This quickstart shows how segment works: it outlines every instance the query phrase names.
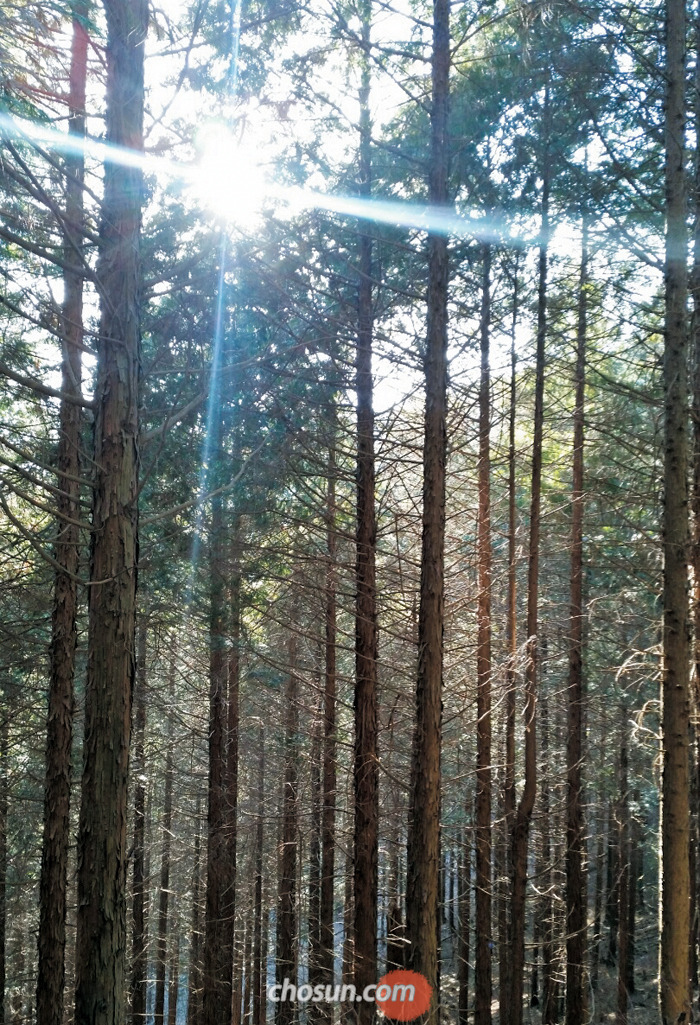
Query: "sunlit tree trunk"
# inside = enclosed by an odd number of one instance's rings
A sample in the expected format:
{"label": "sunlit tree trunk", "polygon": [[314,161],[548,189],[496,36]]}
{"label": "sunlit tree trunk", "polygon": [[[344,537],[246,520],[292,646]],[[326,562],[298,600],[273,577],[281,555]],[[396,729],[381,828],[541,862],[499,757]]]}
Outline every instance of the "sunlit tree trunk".
{"label": "sunlit tree trunk", "polygon": [[[63,246],[66,258],[63,278],[61,391],[68,397],[61,400],[57,464],[58,473],[56,563],[58,567],[54,586],[44,806],[44,825],[40,887],[40,916],[38,938],[37,1025],[62,1025],[64,1003],[67,869],[70,829],[71,754],[74,706],[73,686],[75,666],[80,530],[77,524],[80,517],[80,454],[81,408],[77,401],[81,395],[83,323],[83,279],[77,254],[82,254],[84,161],[78,154],[65,157],[66,197]],[[72,7],[73,24],[69,86],[69,133],[84,138],[88,38],[86,28],[87,5],[79,0]]]}
{"label": "sunlit tree trunk", "polygon": [[663,633],[662,734],[663,770],[662,793],[660,995],[661,1015],[664,1025],[690,1020],[689,977],[689,778],[688,757],[689,709],[688,554],[687,429],[687,330],[686,326],[687,260],[685,161],[686,104],[685,100],[686,58],[686,13],[684,0],[666,0],[666,55],[665,152],[666,214],[664,392]]}
{"label": "sunlit tree trunk", "polygon": [[[140,300],[141,281],[139,247],[142,200],[142,171],[116,162],[105,162],[97,284],[101,307],[95,392],[93,524],[84,754],[78,848],[78,890],[75,1025],[123,1025],[125,1016],[126,886],[127,852],[127,793],[132,693],[135,671],[134,631],[138,547],[137,508],[139,404]],[[104,0],[107,22],[107,85],[106,142],[112,146],[142,150],[144,97],[143,72],[148,15],[146,0]]]}
{"label": "sunlit tree trunk", "polygon": [[577,356],[575,376],[570,592],[569,661],[567,723],[567,825],[566,870],[567,936],[566,1025],[583,1025],[585,1012],[583,971],[585,950],[586,906],[583,875],[584,831],[582,796],[583,723],[583,532],[584,418],[586,354],[588,262],[588,223],[584,214],[581,262],[578,297]]}
{"label": "sunlit tree trunk", "polygon": [[252,1017],[253,1025],[264,1025],[266,1002],[263,991],[266,987],[265,971],[262,961],[263,937],[263,876],[265,792],[265,727],[261,722],[258,737],[259,751],[257,789],[258,808],[257,813],[255,847],[254,917],[253,962],[253,1005]]}
{"label": "sunlit tree trunk", "polygon": [[483,261],[480,335],[481,363],[479,410],[478,521],[477,695],[476,856],[475,915],[476,958],[475,963],[475,1025],[490,1025],[492,989],[491,950],[491,633],[491,585],[492,563],[490,518],[490,440],[491,418],[490,385],[491,246],[483,245],[482,256]]}
{"label": "sunlit tree trunk", "polygon": [[[449,272],[447,241],[444,236],[428,235],[427,340],[425,354],[425,416],[423,466],[423,511],[416,703],[416,725],[413,747],[407,869],[407,929],[411,969],[423,973],[433,988],[433,997],[427,1022],[437,1023],[438,1009],[438,884],[440,857],[441,713],[444,613],[444,563],[447,378],[447,305]],[[429,194],[430,202],[439,206],[447,202],[448,154],[447,123],[449,93],[450,37],[448,0],[434,0],[432,71],[431,151]]]}

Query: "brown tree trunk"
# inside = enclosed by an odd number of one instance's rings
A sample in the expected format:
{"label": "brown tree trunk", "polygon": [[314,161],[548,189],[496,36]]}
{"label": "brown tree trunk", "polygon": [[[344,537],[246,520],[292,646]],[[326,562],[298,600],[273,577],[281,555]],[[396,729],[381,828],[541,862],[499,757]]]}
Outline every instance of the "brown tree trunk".
{"label": "brown tree trunk", "polygon": [[176,639],[172,638],[173,648],[171,652],[170,677],[168,691],[168,697],[170,708],[167,718],[169,739],[167,747],[164,786],[160,880],[158,928],[156,940],[156,975],[154,1017],[154,1025],[164,1025],[164,1014],[168,942],[168,923],[170,888],[170,855],[172,835],[173,782],[174,776],[174,745],[172,711],[174,700],[176,661]]}
{"label": "brown tree trunk", "polygon": [[[377,629],[375,557],[376,543],[373,383],[372,376],[373,313],[372,306],[372,239],[364,231],[359,240],[358,329],[356,363],[357,425],[357,473],[355,699],[354,795],[355,799],[353,868],[354,872],[354,949],[355,983],[358,992],[377,981],[378,798],[377,723]],[[364,9],[362,28],[362,78],[360,94],[360,195],[368,198],[371,193],[371,127],[369,109],[370,79],[370,31],[369,12]],[[375,1004],[361,1001],[356,1008],[359,1025],[368,1025],[375,1020]]]}
{"label": "brown tree trunk", "polygon": [[[97,284],[101,308],[95,393],[93,535],[89,605],[88,669],[85,702],[85,737],[78,849],[78,893],[75,1025],[124,1025],[126,993],[125,966],[126,937],[127,793],[132,689],[135,672],[134,631],[138,542],[137,516],[140,313],[140,275],[139,243],[142,202],[142,175],[139,169],[116,162],[105,162]],[[143,66],[148,17],[146,0],[104,0],[107,22],[107,91],[106,144],[140,150],[143,145]]]}
{"label": "brown tree trunk", "polygon": [[[325,673],[324,706],[322,828],[321,844],[322,848],[320,924],[319,978],[325,986],[334,984],[334,907],[336,780],[336,567],[336,509],[335,486],[336,467],[334,439],[332,439],[328,455],[328,485],[326,509],[327,553],[325,603]],[[325,1021],[332,1021],[332,1005],[321,1003],[321,1014]]]}
{"label": "brown tree trunk", "polygon": [[543,693],[540,705],[541,712],[542,764],[541,808],[541,838],[542,870],[539,875],[543,892],[541,906],[540,928],[542,939],[542,1025],[554,1025],[556,1017],[554,946],[552,855],[552,815],[550,801],[550,786],[548,772],[550,761],[549,716],[549,704],[547,695]]}
{"label": "brown tree trunk", "polygon": [[594,906],[593,939],[591,954],[591,987],[594,993],[597,991],[599,970],[601,955],[602,920],[603,893],[604,855],[604,838],[602,825],[599,814],[597,820],[597,833],[595,863],[596,875]]}
{"label": "brown tree trunk", "polygon": [[[628,902],[628,937],[626,986],[629,994],[634,994],[635,990],[636,921],[637,897],[639,887],[640,867],[640,832],[639,821],[635,813],[630,820],[630,842],[629,865],[630,878]],[[635,806],[639,808],[639,790],[634,793]]]}
{"label": "brown tree trunk", "polygon": [[621,742],[619,777],[619,791],[617,821],[619,860],[619,905],[618,920],[619,924],[617,1000],[616,1025],[627,1025],[628,1015],[628,993],[627,986],[629,941],[629,890],[630,882],[629,859],[629,841],[628,765],[626,711],[622,705]]}
{"label": "brown tree trunk", "polygon": [[[229,860],[231,813],[230,808],[228,752],[229,678],[226,644],[227,622],[224,571],[223,514],[221,495],[213,497],[210,543],[210,667],[208,829],[206,902],[203,992],[203,1025],[217,1025],[230,1019],[232,999],[233,932],[234,928],[232,875],[233,867]],[[219,424],[212,440],[212,448],[218,462],[221,458],[218,450],[221,445]]]}
{"label": "brown tree trunk", "polygon": [[583,878],[584,832],[582,793],[583,723],[583,511],[586,343],[587,329],[588,239],[587,219],[584,214],[582,226],[583,235],[578,298],[577,355],[575,378],[570,585],[569,665],[567,723],[567,827],[566,872],[567,932],[566,947],[566,1025],[584,1025],[584,968],[586,917],[586,903]]}
{"label": "brown tree trunk", "polygon": [[[288,647],[289,676],[285,698],[285,760],[283,798],[282,846],[280,859],[276,957],[277,984],[283,985],[286,978],[296,985],[297,975],[297,891],[298,795],[298,681],[296,665],[297,636],[293,633],[289,636]],[[294,1003],[280,1001],[276,1006],[276,1025],[291,1025],[295,1017]]]}
{"label": "brown tree trunk", "polygon": [[490,523],[490,437],[491,423],[490,394],[490,327],[491,247],[487,244],[482,247],[482,290],[480,327],[481,369],[479,407],[478,520],[477,695],[476,847],[475,918],[475,1025],[490,1025],[492,991],[491,934],[491,585],[492,561]]}
{"label": "brown tree trunk", "polygon": [[132,943],[131,1016],[132,1025],[145,1025],[147,988],[147,893],[145,873],[145,802],[146,792],[145,739],[146,715],[146,672],[147,626],[145,616],[139,624],[137,647],[137,665],[135,695],[136,710],[134,727],[135,733],[133,777],[135,781],[134,796],[133,883],[132,910]]}
{"label": "brown tree trunk", "polygon": [[255,864],[254,903],[253,977],[253,1006],[252,1017],[253,1025],[264,1025],[266,1003],[264,992],[266,985],[266,972],[262,963],[263,931],[263,884],[264,824],[265,806],[264,802],[265,790],[265,727],[261,722],[259,732],[259,755],[257,789],[258,810],[257,815],[254,860]]}
{"label": "brown tree trunk", "polygon": [[688,556],[687,431],[687,331],[686,327],[687,257],[685,162],[686,101],[686,19],[685,0],[666,0],[666,63],[665,144],[666,228],[665,279],[664,407],[663,610],[662,752],[663,756],[661,855],[662,863],[660,971],[660,1006],[663,1025],[690,1020],[689,975],[689,776],[688,757],[689,707]]}
{"label": "brown tree trunk", "polygon": [[226,753],[225,800],[225,839],[227,872],[225,896],[226,900],[226,914],[230,922],[227,935],[231,941],[231,959],[228,970],[231,971],[233,963],[233,943],[236,909],[238,829],[239,748],[240,691],[241,623],[242,610],[241,606],[240,515],[236,512],[233,517],[232,566],[230,588],[230,647],[228,659],[227,738]]}
{"label": "brown tree trunk", "polygon": [[200,906],[201,898],[201,805],[198,797],[196,811],[196,826],[194,844],[193,886],[190,954],[187,1025],[200,1025],[202,1018],[201,914]]}
{"label": "brown tree trunk", "polygon": [[[309,982],[313,987],[320,981],[318,968],[320,949],[320,892],[321,870],[321,749],[320,715],[313,728],[310,763],[310,796],[311,812],[309,852],[308,915],[308,966]],[[318,1004],[310,1004],[309,1015],[311,1019],[318,1020]]]}
{"label": "brown tree trunk", "polygon": [[469,1013],[469,970],[470,948],[471,892],[471,844],[469,827],[463,829],[462,862],[459,881],[459,903],[460,907],[459,922],[459,943],[458,976],[459,989],[458,1004],[458,1019],[459,1025],[468,1025]]}
{"label": "brown tree trunk", "polygon": [[[517,360],[515,343],[519,310],[518,279],[519,267],[516,259],[514,271],[512,320],[511,325],[511,369],[509,405],[508,498],[508,588],[506,630],[508,657],[506,665],[506,707],[504,786],[503,798],[504,802],[506,845],[505,861],[508,878],[512,878],[512,860],[509,839],[513,834],[516,805],[515,770],[516,678],[517,652],[517,563],[516,448],[515,438],[516,428],[516,382]],[[507,920],[508,936],[500,966],[499,987],[499,1008],[501,1025],[510,1025],[512,1012],[511,1000],[513,947],[510,918],[507,907],[503,912]]]}
{"label": "brown tree trunk", "polygon": [[543,115],[545,145],[543,172],[541,233],[542,241],[539,254],[538,309],[534,421],[533,430],[532,469],[526,634],[527,640],[525,682],[525,747],[524,786],[514,819],[512,838],[512,870],[511,929],[512,946],[511,973],[510,1025],[522,1025],[526,882],[529,829],[536,793],[537,758],[536,727],[538,595],[541,479],[546,326],[547,322],[547,243],[549,228],[549,179],[548,146],[549,90],[546,86]]}
{"label": "brown tree trunk", "polygon": [[[416,703],[416,725],[413,748],[407,867],[407,932],[410,945],[410,967],[425,976],[434,990],[427,1021],[432,1025],[437,1022],[439,1001],[437,931],[440,828],[442,667],[443,659],[445,499],[447,385],[447,305],[449,272],[447,238],[430,234],[428,240],[427,335],[425,355],[425,421],[423,463],[423,511]],[[449,0],[434,0],[432,75],[431,146],[429,197],[431,204],[442,205],[447,201],[448,155],[447,125],[448,121],[450,46]]]}
{"label": "brown tree trunk", "polygon": [[[82,320],[83,278],[76,252],[82,253],[84,161],[78,154],[65,156],[66,198],[63,246],[67,259],[63,275],[64,296],[62,310],[62,392],[69,397],[61,401],[57,464],[57,537],[55,547],[56,572],[52,620],[51,667],[47,729],[46,765],[38,943],[38,968],[36,997],[37,1025],[62,1025],[64,1007],[67,867],[70,838],[70,796],[74,698],[73,687],[77,641],[76,620],[78,600],[77,577],[79,567],[80,457],[81,406],[70,398],[81,398],[83,324]],[[73,23],[69,88],[69,133],[84,138],[87,59],[86,4],[78,0],[72,6]]]}

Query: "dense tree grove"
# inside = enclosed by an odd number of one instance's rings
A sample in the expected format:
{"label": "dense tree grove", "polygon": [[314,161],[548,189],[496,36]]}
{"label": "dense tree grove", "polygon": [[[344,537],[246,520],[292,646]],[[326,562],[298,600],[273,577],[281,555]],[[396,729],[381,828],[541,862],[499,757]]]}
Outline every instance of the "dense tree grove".
{"label": "dense tree grove", "polygon": [[681,0],[566,3],[450,0],[202,0],[148,6],[145,0],[0,1],[0,1025],[373,1025],[380,1020],[491,1025],[677,1024],[700,1018],[700,12]]}

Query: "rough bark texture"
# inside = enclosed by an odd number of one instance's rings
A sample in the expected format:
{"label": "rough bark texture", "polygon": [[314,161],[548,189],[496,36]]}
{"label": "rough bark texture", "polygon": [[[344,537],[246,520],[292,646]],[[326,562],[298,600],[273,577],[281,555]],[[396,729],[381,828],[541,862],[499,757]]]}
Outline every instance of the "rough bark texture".
{"label": "rough bark texture", "polygon": [[[354,778],[355,802],[354,841],[355,984],[359,992],[377,981],[378,802],[379,786],[377,752],[377,629],[375,553],[376,544],[374,425],[372,365],[373,321],[372,298],[372,240],[365,230],[359,238],[358,329],[356,362],[357,426],[357,484],[355,660],[356,674],[354,703],[355,721]],[[363,61],[360,97],[360,195],[368,198],[371,193],[371,127],[369,109],[370,78],[369,63],[370,36],[369,13],[365,12],[362,28]],[[368,1025],[375,1020],[375,1004],[361,1001],[356,1010],[359,1025]]]}
{"label": "rough bark texture", "polygon": [[569,662],[567,719],[567,826],[566,871],[567,932],[566,947],[566,1025],[584,1025],[584,989],[583,974],[585,947],[586,907],[583,876],[584,832],[582,797],[583,719],[583,526],[584,418],[587,316],[588,252],[587,239],[587,223],[584,215],[582,251],[578,299],[577,354],[575,381],[570,589]]}
{"label": "rough bark texture", "polygon": [[135,782],[134,791],[132,933],[131,1021],[133,1025],[143,1025],[146,1013],[147,983],[147,955],[146,951],[147,925],[147,885],[145,875],[145,803],[146,789],[145,760],[147,628],[145,620],[141,620],[137,639],[137,668],[134,700],[136,704],[133,776]]}
{"label": "rough bark texture", "polygon": [[[511,369],[509,405],[508,498],[508,586],[506,632],[508,659],[506,667],[505,744],[504,786],[503,790],[506,842],[506,869],[509,879],[512,875],[512,860],[509,839],[513,833],[516,805],[515,768],[516,680],[517,652],[517,558],[516,453],[516,384],[517,360],[515,343],[519,310],[519,269],[517,259],[514,270],[513,303],[511,330]],[[512,933],[507,909],[506,911],[508,936],[500,963],[499,998],[501,1025],[510,1025],[512,1008],[510,1002],[512,979]]]}
{"label": "rough bark texture", "polygon": [[478,571],[477,643],[477,719],[476,824],[475,949],[475,1025],[490,1025],[492,989],[491,946],[491,585],[492,563],[490,513],[490,431],[491,427],[490,390],[490,327],[491,247],[485,244],[483,251],[482,289],[480,329],[481,367],[479,409],[478,521],[477,555]]}
{"label": "rough bark texture", "polygon": [[459,951],[458,974],[459,993],[458,1000],[458,1025],[468,1025],[469,1017],[469,981],[471,894],[471,843],[469,827],[465,827],[463,834],[461,868],[459,882]]}
{"label": "rough bark texture", "polygon": [[664,387],[664,488],[663,533],[664,568],[663,595],[664,620],[663,624],[662,741],[663,767],[662,798],[662,867],[660,974],[661,1017],[664,1025],[690,1020],[689,977],[689,781],[688,752],[689,720],[689,649],[687,577],[688,533],[687,454],[687,330],[686,325],[687,259],[685,171],[685,118],[686,13],[684,0],[666,0],[666,76],[665,141],[666,223]]}
{"label": "rough bark texture", "polygon": [[[54,587],[44,803],[44,824],[40,886],[40,917],[38,938],[37,1025],[62,1025],[64,1007],[67,867],[70,838],[70,794],[74,699],[73,688],[77,640],[76,621],[78,599],[77,580],[80,538],[79,521],[81,406],[65,398],[61,403],[57,461],[58,491],[56,503],[57,527],[55,558],[58,567]],[[81,399],[83,325],[82,320],[83,280],[75,250],[82,251],[84,160],[73,154],[65,158],[66,186],[65,221],[63,245],[66,262],[63,278],[61,390],[72,398]],[[74,2],[69,90],[69,132],[81,138],[85,135],[85,102],[88,36],[85,26],[86,4]]]}
{"label": "rough bark texture", "polygon": [[[416,703],[416,727],[413,748],[407,872],[407,930],[410,947],[410,968],[423,974],[433,988],[433,999],[426,1020],[436,1024],[438,1016],[438,883],[440,860],[441,712],[443,646],[446,428],[447,396],[447,301],[449,272],[447,242],[445,236],[428,235],[427,334],[425,356],[425,420],[423,466],[423,511]],[[447,201],[448,148],[447,131],[450,56],[448,0],[435,0],[433,25],[430,202],[440,205]]]}
{"label": "rough bark texture", "polygon": [[[78,846],[78,892],[75,1025],[123,1025],[125,1015],[126,887],[127,849],[127,787],[131,716],[131,699],[135,669],[134,630],[138,544],[137,515],[140,312],[140,274],[139,243],[142,202],[142,176],[139,170],[114,163],[105,164],[97,282],[101,309],[95,394],[93,527],[83,773]],[[106,143],[141,151],[143,144],[143,70],[147,15],[146,0],[104,0],[107,22],[107,88]]]}
{"label": "rough bark texture", "polygon": [[[512,868],[511,935],[512,940],[510,1013],[512,1025],[522,1025],[526,879],[529,830],[536,792],[536,719],[538,598],[541,477],[546,322],[547,266],[547,240],[549,228],[549,171],[546,144],[543,166],[542,217],[542,242],[539,255],[538,316],[536,358],[535,403],[533,432],[532,467],[526,635],[527,639],[525,681],[525,747],[524,786],[514,820],[512,839]],[[547,136],[549,96],[546,88],[543,115],[545,140]]]}

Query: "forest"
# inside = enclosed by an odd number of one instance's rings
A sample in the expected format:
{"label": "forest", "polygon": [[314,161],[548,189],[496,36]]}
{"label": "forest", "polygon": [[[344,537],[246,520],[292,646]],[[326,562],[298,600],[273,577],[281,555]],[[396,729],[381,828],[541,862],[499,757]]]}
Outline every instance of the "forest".
{"label": "forest", "polygon": [[0,0],[0,1025],[378,1025],[382,1020],[459,1025],[680,1025],[700,1018],[700,14],[677,0]]}

